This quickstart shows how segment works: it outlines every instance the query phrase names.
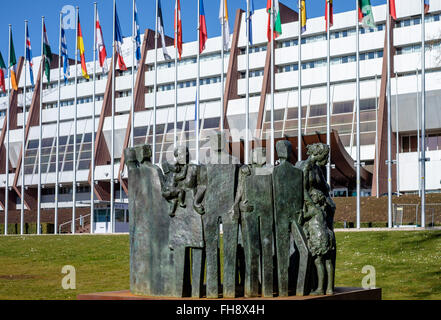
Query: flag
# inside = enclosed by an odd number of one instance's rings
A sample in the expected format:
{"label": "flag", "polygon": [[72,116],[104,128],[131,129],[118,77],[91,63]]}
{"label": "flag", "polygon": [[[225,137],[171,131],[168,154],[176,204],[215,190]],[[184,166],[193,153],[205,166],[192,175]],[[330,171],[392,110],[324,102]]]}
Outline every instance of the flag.
{"label": "flag", "polygon": [[124,71],[128,70],[123,59],[122,53],[122,49],[121,47],[123,42],[123,38],[121,29],[118,16],[117,14],[116,3],[115,6],[115,19],[114,23],[115,27],[115,33],[114,31],[115,37],[114,41],[115,43],[115,49],[119,67],[120,70]]}
{"label": "flag", "polygon": [[95,49],[98,54],[99,62],[102,69],[103,73],[107,73],[108,71],[107,58],[107,54],[104,42],[103,37],[102,29],[100,24],[98,11],[97,10],[96,23],[96,37],[97,35],[96,42],[96,47]]}
{"label": "flag", "polygon": [[221,26],[223,23],[223,31],[224,35],[223,42],[223,47],[225,51],[229,49],[230,41],[230,31],[229,26],[228,13],[227,0],[220,0],[219,21],[220,19]]}
{"label": "flag", "polygon": [[158,19],[157,24],[161,38],[162,52],[163,50],[164,59],[166,60],[170,60],[171,58],[168,54],[166,47],[165,38],[164,28],[163,21],[161,5],[161,1],[159,0],[158,1]]}
{"label": "flag", "polygon": [[205,13],[204,9],[203,0],[199,0],[200,9],[199,24],[199,53],[202,53],[205,48],[205,44],[208,38],[206,23]]}
{"label": "flag", "polygon": [[50,67],[52,60],[52,54],[47,35],[45,24],[43,22],[43,46],[44,64],[44,68],[45,72],[48,82],[50,82]]}
{"label": "flag", "polygon": [[182,28],[181,13],[180,0],[176,0],[175,7],[175,24],[174,28],[176,33],[174,41],[174,46],[177,47],[179,55],[179,60],[181,60],[182,52],[182,46],[183,42],[182,37]]}
{"label": "flag", "polygon": [[327,32],[328,18],[328,1],[329,3],[329,7],[330,15],[329,26],[332,27],[333,25],[333,0],[326,0],[325,11],[326,30]]}
{"label": "flag", "polygon": [[63,23],[61,20],[61,53],[63,61],[63,71],[65,82],[66,84],[68,80],[68,78],[70,75],[70,71],[68,57],[67,44],[64,26],[63,27]]}
{"label": "flag", "polygon": [[138,65],[141,59],[141,53],[140,46],[141,48],[140,34],[140,30],[137,12],[136,1],[135,3],[134,12],[134,17],[135,37],[136,57],[137,63]]}
{"label": "flag", "polygon": [[250,45],[253,45],[252,26],[252,17],[254,13],[254,0],[250,0],[249,19],[249,27],[248,38]]}
{"label": "flag", "polygon": [[395,1],[396,0],[390,0],[389,4],[389,8],[391,17],[395,20],[397,20],[396,10]]}
{"label": "flag", "polygon": [[6,70],[6,66],[1,53],[0,51],[0,88],[5,94],[6,90],[5,79]]}
{"label": "flag", "polygon": [[10,37],[10,46],[9,59],[10,79],[12,88],[17,91],[18,89],[16,73],[16,59],[15,52],[12,35],[12,30],[11,28]]}
{"label": "flag", "polygon": [[424,0],[424,11],[426,15],[429,11],[430,7],[430,1],[428,0]]}
{"label": "flag", "polygon": [[307,21],[306,10],[306,4],[305,0],[302,0],[301,3],[300,13],[301,23],[301,33],[304,33],[306,30]]}
{"label": "flag", "polygon": [[375,22],[371,5],[370,0],[358,0],[359,2],[359,20],[365,28],[369,27],[370,28],[374,28],[375,26]]}
{"label": "flag", "polygon": [[80,22],[79,16],[78,18],[78,22],[77,43],[78,49],[80,53],[81,67],[82,71],[82,75],[85,79],[89,79],[89,74],[88,76],[87,70],[85,56],[85,51],[83,37]]}
{"label": "flag", "polygon": [[32,59],[32,52],[30,38],[28,28],[26,25],[26,60],[27,60],[29,64],[30,76],[30,80],[33,87],[34,85],[33,64]]}
{"label": "flag", "polygon": [[[280,35],[282,34],[282,28],[280,12],[279,6],[279,2],[278,0],[274,0],[274,6],[273,4],[274,10],[274,24],[273,28],[274,34],[274,38],[276,38]],[[269,43],[271,40],[271,16],[272,0],[267,0],[268,23],[267,26],[267,36]]]}

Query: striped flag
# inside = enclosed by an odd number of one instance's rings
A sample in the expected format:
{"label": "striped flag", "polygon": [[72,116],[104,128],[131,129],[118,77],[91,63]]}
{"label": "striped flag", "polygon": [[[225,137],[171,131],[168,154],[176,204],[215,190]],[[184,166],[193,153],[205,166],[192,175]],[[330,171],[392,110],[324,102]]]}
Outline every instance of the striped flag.
{"label": "striped flag", "polygon": [[159,34],[160,32],[161,40],[161,44],[164,57],[165,60],[170,60],[171,58],[168,54],[166,47],[163,20],[161,4],[161,2],[162,1],[158,0],[158,19],[157,23]]}
{"label": "striped flag", "polygon": [[134,14],[135,35],[136,57],[136,58],[138,65],[141,59],[141,52],[140,29],[139,24],[137,10],[136,3],[135,1]]}
{"label": "striped flag", "polygon": [[63,73],[65,81],[66,84],[68,80],[68,78],[70,75],[70,71],[68,57],[67,44],[64,26],[63,27],[63,23],[61,20],[61,53],[63,61]]}
{"label": "striped flag", "polygon": [[307,21],[306,8],[306,4],[305,0],[302,0],[301,3],[301,9],[300,7],[301,15],[300,13],[301,21],[301,33],[304,33],[306,31]]}
{"label": "striped flag", "polygon": [[426,15],[429,11],[430,9],[430,1],[428,0],[424,0],[424,11]]}
{"label": "striped flag", "polygon": [[175,7],[175,24],[174,29],[175,27],[176,35],[174,41],[174,46],[177,47],[179,55],[179,60],[181,60],[182,52],[183,39],[182,38],[182,28],[181,13],[180,0],[176,0]]}
{"label": "striped flag", "polygon": [[389,4],[389,8],[391,17],[395,20],[397,20],[396,10],[395,1],[396,0],[390,0]]}
{"label": "striped flag", "polygon": [[121,70],[126,72],[127,68],[123,59],[122,53],[122,49],[121,47],[123,42],[123,38],[121,29],[117,12],[116,5],[115,3],[115,19],[114,23],[115,27],[115,33],[114,31],[115,37],[114,41],[115,45],[115,51],[117,56],[119,68]]}
{"label": "striped flag", "polygon": [[12,35],[12,30],[11,28],[10,37],[10,46],[9,59],[10,79],[12,88],[17,91],[18,89],[16,73],[16,59],[15,52]]}
{"label": "striped flag", "polygon": [[250,0],[249,17],[249,27],[248,38],[250,45],[253,45],[252,25],[252,17],[254,14],[254,0]]}
{"label": "striped flag", "polygon": [[328,1],[329,3],[329,9],[330,13],[329,18],[329,26],[332,27],[333,25],[333,0],[326,0],[325,12],[326,30],[327,32],[328,20]]}
{"label": "striped flag", "polygon": [[6,90],[5,80],[6,70],[6,66],[3,58],[1,52],[0,53],[0,88],[5,94]]}
{"label": "striped flag", "polygon": [[32,52],[30,38],[28,28],[28,26],[26,26],[26,60],[27,60],[29,64],[30,76],[30,80],[33,87],[34,85],[33,64],[32,59]]}
{"label": "striped flag", "polygon": [[199,0],[200,11],[199,20],[199,26],[200,24],[199,31],[199,40],[200,38],[199,45],[199,53],[202,53],[205,48],[205,45],[208,38],[206,23],[205,11],[204,10],[203,0]]}
{"label": "striped flag", "polygon": [[80,23],[80,19],[78,16],[78,21],[77,42],[77,46],[80,53],[81,67],[82,71],[82,75],[85,79],[89,79],[89,76],[87,70],[85,56],[85,51],[83,37]]}
{"label": "striped flag", "polygon": [[102,69],[103,73],[108,73],[107,54],[104,42],[102,30],[99,19],[98,11],[97,10],[96,25],[96,37],[97,35],[96,43],[96,47],[95,49],[98,54],[99,62]]}
{"label": "striped flag", "polygon": [[[279,6],[279,2],[278,0],[274,0],[274,6],[273,4],[274,10],[274,24],[273,28],[274,34],[274,38],[276,38],[282,34],[282,26],[280,12]],[[267,36],[269,43],[271,40],[271,16],[272,0],[267,0],[268,23],[267,26]]]}
{"label": "striped flag", "polygon": [[48,82],[50,82],[50,67],[52,60],[52,54],[48,39],[46,30],[45,23],[43,23],[43,46],[44,64],[44,68],[45,72]]}
{"label": "striped flag", "polygon": [[227,0],[220,0],[219,20],[220,20],[221,25],[223,25],[223,31],[224,35],[223,42],[223,47],[225,51],[228,50],[230,43],[230,31],[229,26],[228,13]]}
{"label": "striped flag", "polygon": [[374,28],[375,26],[375,22],[371,5],[370,0],[359,0],[359,20],[365,28]]}

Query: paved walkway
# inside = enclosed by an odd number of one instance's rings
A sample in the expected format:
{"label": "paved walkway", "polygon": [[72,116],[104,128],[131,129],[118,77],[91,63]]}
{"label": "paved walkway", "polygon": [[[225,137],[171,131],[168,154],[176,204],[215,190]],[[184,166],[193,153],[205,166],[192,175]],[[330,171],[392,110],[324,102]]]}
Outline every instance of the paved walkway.
{"label": "paved walkway", "polygon": [[441,230],[441,227],[432,227],[428,228],[416,227],[398,227],[394,228],[359,228],[361,229],[353,228],[340,228],[333,230],[336,232],[366,232],[385,231],[420,231],[437,230]]}

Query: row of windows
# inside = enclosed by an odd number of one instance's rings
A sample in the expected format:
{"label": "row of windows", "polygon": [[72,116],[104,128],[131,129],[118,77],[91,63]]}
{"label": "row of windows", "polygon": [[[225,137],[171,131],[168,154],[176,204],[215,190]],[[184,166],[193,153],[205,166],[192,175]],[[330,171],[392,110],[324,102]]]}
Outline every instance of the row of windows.
{"label": "row of windows", "polygon": [[[200,79],[200,85],[207,85],[217,83],[221,81],[221,76],[216,76],[218,77],[212,77],[208,78]],[[178,88],[183,89],[181,88],[195,87],[198,81],[194,80],[190,80],[188,81],[182,82],[178,82]],[[157,90],[158,91],[165,91],[174,90],[174,83],[168,83],[170,84],[158,85]],[[149,93],[153,92],[153,87],[149,87],[148,91]]]}
{"label": "row of windows", "polygon": [[[215,52],[217,53],[213,53],[200,56],[200,62],[208,61],[217,60],[221,58],[221,53],[219,52]],[[178,60],[178,66],[184,65],[193,64],[197,63],[197,57],[193,57],[189,58]],[[159,63],[157,65],[158,70],[163,69],[174,68],[174,60],[170,60],[170,61]],[[151,64],[147,65],[147,71],[153,71],[154,69],[154,64]],[[228,59],[229,55],[229,51],[224,53],[224,59]]]}
{"label": "row of windows", "polygon": [[[93,96],[88,96],[90,97],[78,98],[77,100],[77,104],[93,103]],[[60,102],[60,106],[63,107],[70,106],[74,105],[75,101],[74,99],[69,99],[71,100],[65,100]],[[47,103],[43,104],[43,109],[53,109],[58,107],[58,102],[53,102],[51,103]],[[95,101],[101,101],[104,99],[104,95],[96,95],[95,97]]]}
{"label": "row of windows", "polygon": [[[73,188],[71,187],[59,187],[59,193],[60,195],[65,194],[72,194],[73,192]],[[77,186],[76,188],[76,192],[79,193],[90,193],[90,186]],[[55,188],[45,188],[43,189],[42,190],[42,195],[55,195]]]}
{"label": "row of windows", "polygon": [[[396,53],[398,55],[414,53],[416,52],[417,53],[421,52],[421,48],[422,48],[421,44],[413,44],[415,45],[411,45],[403,47],[397,48]],[[425,49],[426,53],[432,50],[437,50],[441,49],[441,41],[437,41],[426,45]]]}
{"label": "row of windows", "polygon": [[[422,19],[420,15],[419,17],[411,18],[404,19],[397,22],[395,26],[397,28],[412,26],[421,24]],[[436,13],[438,14],[430,14],[425,16],[425,22],[427,23],[440,21],[441,19],[441,13]]]}

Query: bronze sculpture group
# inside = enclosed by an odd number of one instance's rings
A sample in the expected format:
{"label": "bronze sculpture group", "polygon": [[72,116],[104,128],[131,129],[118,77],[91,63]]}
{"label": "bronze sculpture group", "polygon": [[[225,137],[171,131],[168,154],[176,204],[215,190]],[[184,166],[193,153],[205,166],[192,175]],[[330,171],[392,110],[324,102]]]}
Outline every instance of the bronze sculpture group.
{"label": "bronze sculpture group", "polygon": [[252,163],[241,165],[238,159],[227,153],[224,133],[217,133],[210,137],[210,154],[204,164],[191,164],[186,146],[178,146],[174,151],[175,161],[162,163],[161,168],[151,162],[152,152],[149,144],[124,150],[129,176],[129,196],[131,257],[130,261],[131,291],[135,294],[152,296],[226,298],[242,296],[249,297],[265,297],[315,294],[333,294],[336,246],[333,228],[335,205],[329,194],[329,187],[321,171],[328,161],[329,149],[325,144],[308,145],[307,160],[292,164],[293,151],[290,141],[282,140],[277,142],[276,149],[279,160],[277,166],[266,165],[266,149],[259,147],[254,148],[251,155]]}

